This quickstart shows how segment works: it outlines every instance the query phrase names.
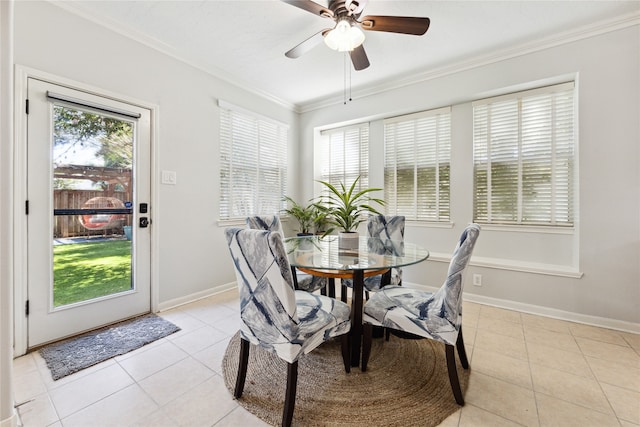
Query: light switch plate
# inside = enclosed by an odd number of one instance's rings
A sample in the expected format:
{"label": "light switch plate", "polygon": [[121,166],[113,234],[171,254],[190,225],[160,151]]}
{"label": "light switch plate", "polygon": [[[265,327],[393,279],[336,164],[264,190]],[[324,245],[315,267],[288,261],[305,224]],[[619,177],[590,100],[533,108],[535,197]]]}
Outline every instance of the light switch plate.
{"label": "light switch plate", "polygon": [[163,170],[161,173],[161,183],[163,184],[172,185],[176,185],[177,183],[177,176],[175,171],[171,171]]}

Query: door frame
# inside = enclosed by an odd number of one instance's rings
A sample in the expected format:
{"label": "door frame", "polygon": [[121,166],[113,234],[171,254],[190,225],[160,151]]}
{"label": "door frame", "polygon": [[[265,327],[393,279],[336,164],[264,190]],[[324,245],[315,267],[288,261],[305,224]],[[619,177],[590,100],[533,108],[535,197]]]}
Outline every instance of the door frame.
{"label": "door frame", "polygon": [[15,131],[14,150],[13,192],[14,262],[14,357],[26,354],[28,347],[28,321],[25,310],[28,297],[27,220],[25,205],[27,198],[27,117],[26,113],[27,82],[30,77],[35,79],[127,103],[149,110],[150,114],[150,192],[151,217],[154,221],[150,231],[150,256],[151,260],[150,273],[150,304],[151,312],[157,312],[159,305],[159,205],[159,177],[157,144],[159,132],[159,106],[130,97],[24,66],[16,65],[15,69],[14,126]]}

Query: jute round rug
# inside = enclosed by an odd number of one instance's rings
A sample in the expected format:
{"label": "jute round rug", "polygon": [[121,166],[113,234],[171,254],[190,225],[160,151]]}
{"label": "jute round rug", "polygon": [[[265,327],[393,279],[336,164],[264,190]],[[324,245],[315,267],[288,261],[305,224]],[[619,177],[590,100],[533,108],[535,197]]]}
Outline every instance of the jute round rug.
{"label": "jute round rug", "polygon": [[[382,338],[374,339],[367,371],[363,373],[355,366],[348,375],[344,370],[340,350],[340,340],[332,340],[299,359],[297,391],[293,422],[297,426],[383,426],[435,426],[461,407],[454,400],[447,373],[444,345],[430,340],[418,340],[402,339],[392,336],[389,342]],[[259,418],[272,425],[280,425],[286,387],[286,362],[258,347],[251,345],[247,376],[243,394],[238,403]],[[232,394],[235,386],[240,344],[239,332],[231,340],[222,361],[225,384]],[[464,370],[457,360],[457,367],[463,394],[468,384],[469,370]]]}

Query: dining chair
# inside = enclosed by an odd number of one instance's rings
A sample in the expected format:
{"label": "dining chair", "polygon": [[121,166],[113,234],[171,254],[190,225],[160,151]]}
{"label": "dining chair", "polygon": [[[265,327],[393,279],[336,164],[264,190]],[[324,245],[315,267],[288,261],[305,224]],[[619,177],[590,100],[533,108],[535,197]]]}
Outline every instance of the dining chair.
{"label": "dining chair", "polygon": [[235,270],[240,295],[241,337],[238,372],[234,392],[234,398],[241,398],[246,378],[250,344],[257,345],[274,354],[279,358],[287,362],[287,381],[282,420],[283,427],[291,425],[295,404],[299,358],[332,338],[340,336],[343,362],[346,372],[350,372],[350,309],[348,305],[335,299],[294,289],[291,270],[280,232],[227,227],[225,233]]}
{"label": "dining chair", "polygon": [[[379,244],[387,246],[378,249],[378,253],[383,253],[386,249],[391,251],[399,249],[386,243],[391,241],[396,242],[404,242],[405,216],[398,216],[371,215],[367,221],[367,233],[368,237],[376,237],[380,239]],[[365,278],[364,287],[368,298],[370,291],[375,292],[387,285],[399,286],[402,282],[402,268],[397,267],[392,269],[386,273]],[[353,288],[352,280],[348,279],[342,279],[342,300],[346,302],[346,287]]]}
{"label": "dining chair", "polygon": [[480,225],[470,224],[464,230],[453,253],[448,270],[447,277],[440,289],[433,293],[401,286],[386,286],[372,296],[364,306],[363,325],[364,334],[362,371],[366,371],[372,343],[372,326],[382,326],[396,333],[414,338],[426,338],[444,343],[449,379],[456,402],[462,406],[464,402],[457,373],[454,348],[457,348],[460,361],[465,370],[469,367],[464,346],[462,331],[462,295],[464,274],[480,231]]}
{"label": "dining chair", "polygon": [[[314,292],[321,289],[322,294],[326,296],[327,288],[329,288],[330,296],[335,296],[335,287],[333,283],[329,283],[328,279],[324,277],[320,277],[299,271],[294,267],[292,267],[293,277],[295,289],[299,289],[309,292]],[[284,234],[280,219],[277,215],[269,215],[265,216],[251,216],[246,218],[246,224],[248,228],[253,229],[279,232],[284,239]]]}

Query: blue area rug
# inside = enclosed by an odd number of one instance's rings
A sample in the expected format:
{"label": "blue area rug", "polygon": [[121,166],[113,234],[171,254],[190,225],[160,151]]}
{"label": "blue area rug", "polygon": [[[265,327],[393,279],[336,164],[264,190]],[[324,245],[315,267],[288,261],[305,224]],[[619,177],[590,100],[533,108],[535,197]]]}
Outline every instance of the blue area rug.
{"label": "blue area rug", "polygon": [[54,381],[116,356],[124,354],[181,330],[178,326],[154,314],[148,314],[143,316],[132,319],[45,346],[38,351],[45,360]]}

